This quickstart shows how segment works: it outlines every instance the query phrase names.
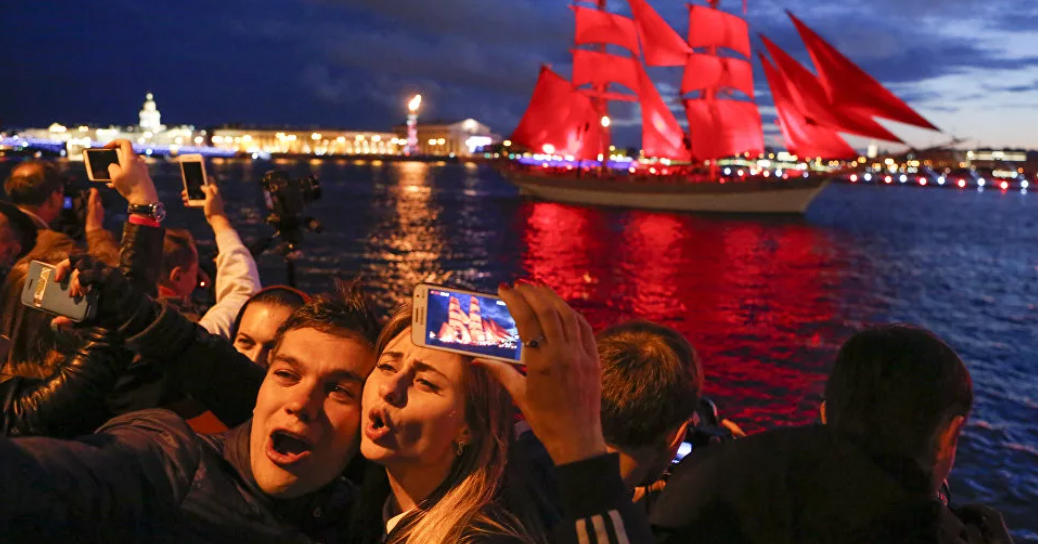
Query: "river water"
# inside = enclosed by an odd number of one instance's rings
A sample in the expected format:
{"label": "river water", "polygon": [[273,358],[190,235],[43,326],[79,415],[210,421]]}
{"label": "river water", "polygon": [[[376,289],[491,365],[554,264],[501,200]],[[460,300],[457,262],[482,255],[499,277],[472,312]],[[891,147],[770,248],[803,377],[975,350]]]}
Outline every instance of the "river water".
{"label": "river water", "polygon": [[[325,233],[308,235],[297,265],[300,286],[312,292],[329,288],[332,278],[361,274],[385,311],[408,298],[414,284],[427,279],[491,291],[498,283],[531,276],[545,281],[587,316],[595,329],[637,316],[671,325],[687,335],[704,359],[708,394],[718,402],[724,414],[750,431],[815,421],[827,372],[839,346],[854,330],[871,323],[909,322],[929,328],[951,344],[966,362],[974,380],[976,403],[961,443],[951,485],[955,503],[981,501],[1002,510],[1018,541],[1038,538],[1038,337],[1038,194],[905,187],[829,186],[802,219],[727,218],[592,208],[526,200],[487,165],[368,162],[329,160],[266,162],[217,159],[208,169],[220,179],[232,219],[246,239],[255,240],[272,232],[265,224],[258,180],[271,168],[320,176],[325,194],[307,210],[324,222]],[[207,232],[200,211],[182,209],[174,200],[181,187],[177,165],[160,162],[151,168],[171,213],[170,224],[189,227],[200,238]],[[284,261],[272,254],[259,259],[265,285],[285,281]]]}

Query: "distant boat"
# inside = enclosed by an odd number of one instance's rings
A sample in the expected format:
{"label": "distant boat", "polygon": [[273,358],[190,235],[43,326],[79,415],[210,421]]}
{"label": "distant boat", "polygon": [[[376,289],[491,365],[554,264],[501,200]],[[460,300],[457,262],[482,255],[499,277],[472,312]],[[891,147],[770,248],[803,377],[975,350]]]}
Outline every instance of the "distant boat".
{"label": "distant boat", "polygon": [[[517,157],[501,167],[503,175],[525,193],[539,198],[574,203],[685,211],[748,213],[803,213],[828,182],[826,174],[800,171],[782,176],[720,174],[717,161],[734,157],[757,157],[765,151],[761,117],[755,101],[749,30],[744,18],[717,9],[718,0],[709,0],[709,6],[689,4],[689,37],[685,40],[644,0],[629,0],[632,18],[605,11],[605,0],[595,0],[598,9],[573,5],[576,21],[572,80],[568,80],[543,65],[527,110],[510,138],[513,145],[532,151],[535,159]],[[801,158],[847,159],[858,155],[839,132],[903,144],[899,138],[874,120],[878,117],[933,130],[938,129],[789,12],[818,72],[817,76],[764,36],[760,36],[775,64],[759,53],[778,115],[777,121],[788,150]],[[648,164],[633,164],[630,170],[602,169],[610,150],[608,106],[609,101],[637,101],[642,109],[642,155],[674,167],[648,170]],[[644,68],[649,67],[684,67],[679,95],[689,123],[689,132],[682,129]],[[629,57],[606,52],[607,44],[628,50]],[[555,167],[561,159],[567,167]]]}

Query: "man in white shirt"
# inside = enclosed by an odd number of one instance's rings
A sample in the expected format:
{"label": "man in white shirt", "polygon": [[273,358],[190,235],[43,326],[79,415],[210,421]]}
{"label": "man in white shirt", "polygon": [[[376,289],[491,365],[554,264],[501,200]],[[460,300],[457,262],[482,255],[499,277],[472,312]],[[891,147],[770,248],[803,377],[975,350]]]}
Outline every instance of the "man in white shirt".
{"label": "man in white shirt", "polygon": [[[207,221],[213,230],[218,251],[215,283],[216,303],[199,320],[199,324],[211,333],[230,339],[231,329],[238,312],[247,300],[260,289],[261,285],[256,264],[249,250],[243,243],[224,212],[222,198],[215,183],[211,182],[202,188],[206,195],[203,210]],[[198,253],[193,237],[184,229],[167,229],[164,242],[162,271],[159,278],[158,293],[161,298],[173,299],[186,303],[197,285],[198,279]]]}

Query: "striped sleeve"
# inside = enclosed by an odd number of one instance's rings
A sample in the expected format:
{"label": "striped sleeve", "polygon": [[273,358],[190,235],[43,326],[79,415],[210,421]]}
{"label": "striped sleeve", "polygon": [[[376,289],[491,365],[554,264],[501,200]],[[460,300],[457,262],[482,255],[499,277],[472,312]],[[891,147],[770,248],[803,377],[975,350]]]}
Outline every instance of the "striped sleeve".
{"label": "striped sleeve", "polygon": [[618,454],[608,454],[560,466],[555,468],[566,518],[555,527],[555,542],[578,544],[642,544],[654,542],[645,513],[631,502],[631,497],[620,477]]}

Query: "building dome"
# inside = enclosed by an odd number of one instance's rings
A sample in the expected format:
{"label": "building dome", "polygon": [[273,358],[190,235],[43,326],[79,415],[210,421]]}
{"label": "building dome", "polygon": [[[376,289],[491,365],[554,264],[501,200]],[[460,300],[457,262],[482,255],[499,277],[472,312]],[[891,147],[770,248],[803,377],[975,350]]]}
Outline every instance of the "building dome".
{"label": "building dome", "polygon": [[161,114],[156,105],[153,94],[148,92],[142,108],[139,113],[139,125],[142,130],[149,131],[153,133],[161,132],[165,128],[161,123]]}

